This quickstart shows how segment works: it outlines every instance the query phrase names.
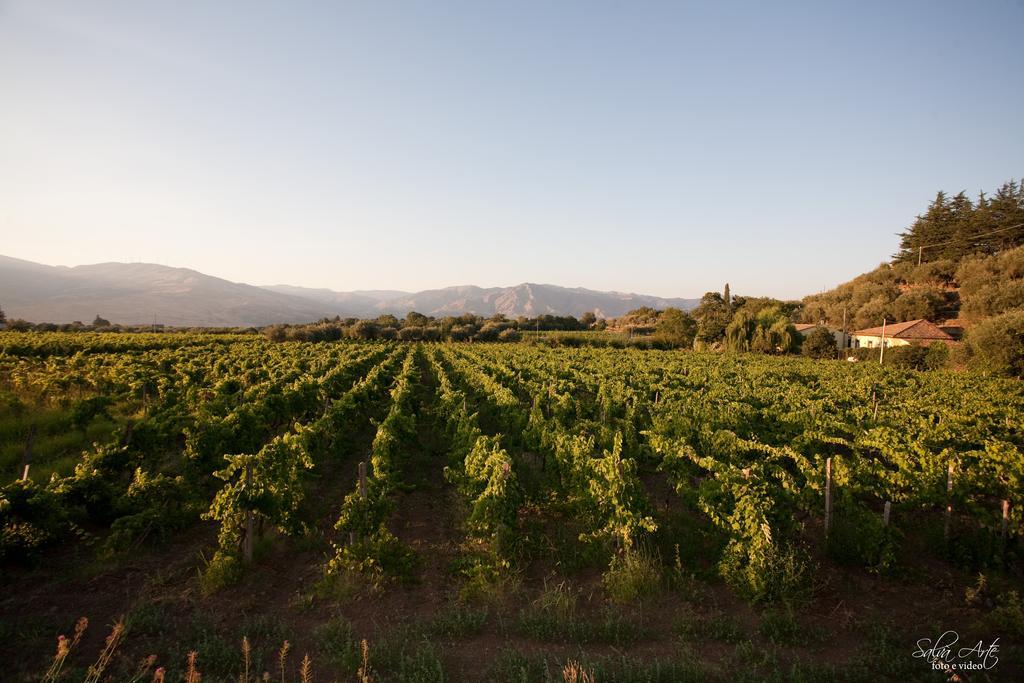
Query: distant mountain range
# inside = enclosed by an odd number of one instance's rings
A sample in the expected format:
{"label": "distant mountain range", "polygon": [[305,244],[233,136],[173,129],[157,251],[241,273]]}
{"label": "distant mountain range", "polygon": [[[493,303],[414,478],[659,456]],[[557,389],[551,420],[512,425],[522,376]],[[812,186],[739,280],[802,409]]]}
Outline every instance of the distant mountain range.
{"label": "distant mountain range", "polygon": [[390,290],[372,290],[343,292],[283,285],[262,287],[232,282],[188,269],[141,263],[105,263],[72,267],[50,266],[0,255],[0,305],[9,319],[21,318],[34,322],[91,322],[96,315],[119,324],[164,324],[170,326],[259,326],[276,323],[303,323],[326,317],[373,317],[389,313],[400,317],[413,310],[432,317],[470,313],[487,316],[500,313],[510,317],[544,314],[577,316],[592,310],[599,317],[617,317],[639,306],[693,308],[700,299],[668,298],[527,283],[511,287],[459,286],[413,293]]}

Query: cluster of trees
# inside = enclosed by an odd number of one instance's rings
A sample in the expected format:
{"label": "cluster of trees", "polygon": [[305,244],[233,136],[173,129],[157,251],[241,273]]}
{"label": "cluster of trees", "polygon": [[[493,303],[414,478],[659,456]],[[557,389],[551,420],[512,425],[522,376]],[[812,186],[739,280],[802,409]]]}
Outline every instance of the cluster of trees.
{"label": "cluster of trees", "polygon": [[[544,315],[532,318],[522,317],[511,319],[501,314],[485,317],[469,314],[436,318],[412,312],[400,319],[392,315],[383,315],[373,319],[340,318],[326,319],[307,325],[275,325],[264,328],[263,333],[273,341],[317,341],[390,339],[410,341],[518,341],[534,332],[556,332],[562,334],[546,335],[540,341],[554,345],[589,345],[634,346],[640,348],[689,348],[762,352],[776,354],[797,352],[802,339],[790,321],[799,304],[766,298],[731,297],[727,284],[724,293],[709,292],[692,313],[671,307],[664,310],[642,307],[613,320],[599,319],[590,311],[580,317]],[[593,336],[579,332],[606,331],[619,334]]]}
{"label": "cluster of trees", "polygon": [[15,331],[40,331],[44,332],[63,331],[71,332],[76,331],[151,331],[153,326],[132,326],[114,325],[109,321],[97,315],[90,325],[79,321],[75,321],[71,323],[34,323],[21,319],[7,320],[0,309],[0,323],[5,323],[8,329]]}
{"label": "cluster of trees", "polygon": [[88,324],[78,321],[74,321],[70,323],[32,322],[18,318],[8,320],[0,308],[0,325],[4,325],[5,329],[18,332],[101,332],[128,333],[143,332],[147,333],[158,332],[193,332],[207,334],[254,334],[259,331],[255,328],[223,327],[219,328],[201,327],[169,327],[161,324],[129,325],[116,324],[98,315]]}
{"label": "cluster of trees", "polygon": [[302,325],[274,325],[264,328],[263,332],[271,341],[334,341],[343,339],[372,340],[386,339],[408,341],[519,341],[524,331],[566,331],[573,332],[603,328],[604,320],[598,320],[592,312],[584,313],[581,317],[545,315],[530,318],[523,316],[513,319],[501,314],[484,317],[469,313],[457,316],[429,317],[417,312],[409,312],[402,320],[390,314],[371,319],[345,318],[326,318],[314,323]]}
{"label": "cluster of trees", "polygon": [[946,260],[956,262],[973,255],[989,255],[1024,244],[1024,183],[1011,180],[1005,183],[990,196],[983,192],[973,202],[963,191],[952,197],[941,190],[924,213],[918,216],[909,229],[901,234],[900,250],[893,259],[898,263],[909,262],[913,263]]}
{"label": "cluster of trees", "polygon": [[695,323],[694,334],[694,349],[723,349],[743,352],[748,351],[772,354],[794,353],[800,349],[802,338],[792,323],[793,315],[801,308],[798,302],[781,300],[765,297],[752,297],[732,296],[727,283],[722,293],[710,292],[703,296],[700,305],[690,314]]}
{"label": "cluster of trees", "polygon": [[655,347],[693,348],[700,350],[727,350],[744,352],[748,351],[775,354],[793,353],[799,350],[802,338],[792,323],[793,316],[800,308],[799,302],[777,300],[772,298],[732,296],[727,283],[722,292],[707,292],[694,310],[687,312],[674,308],[668,308],[662,311],[646,308],[634,310],[610,324],[610,329],[625,330],[638,334],[649,334]]}

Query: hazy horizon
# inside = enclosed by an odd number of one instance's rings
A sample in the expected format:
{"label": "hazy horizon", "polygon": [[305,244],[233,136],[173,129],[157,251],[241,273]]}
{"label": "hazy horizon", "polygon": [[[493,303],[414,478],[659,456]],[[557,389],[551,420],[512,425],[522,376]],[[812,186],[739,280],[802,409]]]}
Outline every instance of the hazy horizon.
{"label": "hazy horizon", "polygon": [[[44,266],[72,268],[79,266],[101,265],[111,263],[126,265],[148,265],[195,271],[204,275],[222,279],[238,284],[246,284],[264,288],[283,286],[291,286],[312,289],[330,290],[340,292],[359,292],[392,291],[408,294],[412,294],[424,291],[470,286],[474,286],[484,289],[510,288],[522,285],[537,285],[563,287],[569,289],[595,289],[584,285],[563,284],[557,282],[520,280],[515,282],[499,283],[454,283],[440,287],[435,287],[416,290],[400,290],[393,288],[381,288],[359,287],[347,290],[339,290],[328,287],[298,285],[288,282],[267,282],[232,280],[216,273],[201,271],[186,265],[165,264],[146,261],[100,261],[92,263],[48,263],[31,259],[25,259],[7,254],[0,254],[0,257],[5,257],[28,261]],[[698,299],[707,291],[719,291],[713,287],[699,294],[681,294],[662,298],[679,298]],[[623,290],[594,290],[628,294],[648,294],[645,292]]]}
{"label": "hazy horizon", "polygon": [[523,3],[323,3],[218,5],[0,0],[0,230],[4,255],[52,265],[137,261],[187,268],[235,282],[290,285],[339,291],[392,289],[412,292],[458,285],[507,286],[528,282],[690,299],[729,282],[736,293],[799,299],[869,270],[895,251],[902,232],[940,189],[974,195],[1024,173],[1024,138],[1018,126],[1024,91],[1014,86],[1024,62],[1018,39],[1024,24],[1022,3],[713,4]]}

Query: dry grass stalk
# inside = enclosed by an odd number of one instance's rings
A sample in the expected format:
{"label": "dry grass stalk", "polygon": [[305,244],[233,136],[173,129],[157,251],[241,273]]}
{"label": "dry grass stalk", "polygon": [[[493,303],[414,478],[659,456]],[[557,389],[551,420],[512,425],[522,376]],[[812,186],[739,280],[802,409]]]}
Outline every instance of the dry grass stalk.
{"label": "dry grass stalk", "polygon": [[157,655],[149,655],[149,656],[141,660],[138,668],[134,676],[130,679],[129,683],[137,683],[145,678],[157,660]]}
{"label": "dry grass stalk", "polygon": [[165,669],[162,667],[158,667],[155,672],[151,683],[165,683]]}
{"label": "dry grass stalk", "polygon": [[107,636],[105,646],[95,663],[89,667],[83,683],[97,683],[106,669],[109,665],[114,653],[120,642],[125,630],[123,619],[116,622],[109,636]]}
{"label": "dry grass stalk", "polygon": [[250,675],[249,675],[251,663],[251,646],[247,636],[243,636],[242,643],[243,665],[244,667],[242,676],[240,678],[240,683],[250,683]]}
{"label": "dry grass stalk", "polygon": [[595,683],[595,679],[592,674],[588,671],[578,662],[569,660],[563,668],[563,679],[564,683]]}
{"label": "dry grass stalk", "polygon": [[301,683],[312,683],[313,678],[311,661],[307,653],[303,658],[300,670],[300,677]]}
{"label": "dry grass stalk", "polygon": [[188,670],[187,668],[185,683],[198,683],[201,679],[201,675],[196,667],[197,653],[196,651],[191,651],[188,655]]}
{"label": "dry grass stalk", "polygon": [[358,679],[359,683],[373,683],[370,673],[368,643],[366,639],[362,639],[361,643],[362,661],[361,665],[358,671]]}
{"label": "dry grass stalk", "polygon": [[48,670],[42,679],[43,683],[50,683],[57,680],[64,663],[66,659],[79,643],[88,625],[88,618],[82,617],[76,622],[73,640],[69,641],[63,634],[58,637],[57,650],[52,663]]}
{"label": "dry grass stalk", "polygon": [[290,641],[285,640],[278,654],[278,658],[280,677],[281,683],[285,683],[286,677],[286,672],[287,658],[290,651]]}

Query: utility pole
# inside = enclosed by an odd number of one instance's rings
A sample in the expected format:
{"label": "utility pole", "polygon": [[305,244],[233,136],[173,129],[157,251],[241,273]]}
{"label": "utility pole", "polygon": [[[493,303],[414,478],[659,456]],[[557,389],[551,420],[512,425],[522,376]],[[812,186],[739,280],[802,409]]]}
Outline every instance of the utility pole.
{"label": "utility pole", "polygon": [[842,334],[840,342],[840,348],[837,355],[840,360],[844,357],[847,340],[847,310],[844,305],[843,314]]}
{"label": "utility pole", "polygon": [[922,255],[923,245],[919,245],[919,249],[918,260],[917,265],[920,266],[922,262]]}
{"label": "utility pole", "polygon": [[886,320],[883,316],[883,321],[881,341],[880,348],[880,360],[879,358],[880,365],[883,363],[885,346],[885,330]]}

